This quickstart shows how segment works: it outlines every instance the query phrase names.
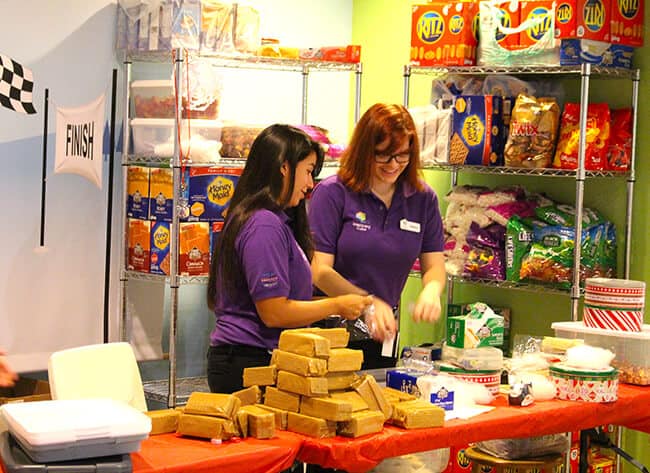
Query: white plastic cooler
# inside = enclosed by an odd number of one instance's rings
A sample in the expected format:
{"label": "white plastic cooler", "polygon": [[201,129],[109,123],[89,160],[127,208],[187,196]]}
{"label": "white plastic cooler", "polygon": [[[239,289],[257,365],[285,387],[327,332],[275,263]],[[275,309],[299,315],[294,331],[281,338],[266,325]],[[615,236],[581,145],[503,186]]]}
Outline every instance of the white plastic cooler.
{"label": "white plastic cooler", "polygon": [[58,400],[27,403],[6,404],[1,407],[0,411],[8,426],[8,430],[34,462],[51,462],[130,453],[139,450],[140,442],[147,437],[151,429],[151,421],[146,415],[123,402],[110,399],[86,399],[82,400]]}

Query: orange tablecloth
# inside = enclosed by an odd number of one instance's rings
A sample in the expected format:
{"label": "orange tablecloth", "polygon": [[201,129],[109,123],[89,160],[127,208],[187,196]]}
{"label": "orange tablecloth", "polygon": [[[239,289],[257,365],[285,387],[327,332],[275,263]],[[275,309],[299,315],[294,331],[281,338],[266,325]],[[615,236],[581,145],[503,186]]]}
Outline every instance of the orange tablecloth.
{"label": "orange tablecloth", "polygon": [[304,437],[288,432],[276,431],[276,437],[268,440],[259,440],[251,438],[240,441],[228,441],[216,446],[205,440],[187,438],[170,434],[152,436],[142,442],[140,451],[131,455],[134,473],[210,473],[219,472],[238,473],[274,473],[288,468],[292,465]]}
{"label": "orange tablecloth", "polygon": [[405,430],[387,425],[381,433],[353,440],[337,437],[329,439],[305,438],[298,454],[298,459],[308,463],[315,463],[328,467],[344,469],[352,473],[368,471],[385,458],[450,446],[461,446],[471,442],[489,439],[522,437],[580,430],[606,424],[620,425],[650,434],[650,387],[619,385],[617,402],[605,404],[556,400],[536,403],[527,407],[509,407],[503,395],[495,401],[495,409],[467,420],[451,420],[441,428]]}

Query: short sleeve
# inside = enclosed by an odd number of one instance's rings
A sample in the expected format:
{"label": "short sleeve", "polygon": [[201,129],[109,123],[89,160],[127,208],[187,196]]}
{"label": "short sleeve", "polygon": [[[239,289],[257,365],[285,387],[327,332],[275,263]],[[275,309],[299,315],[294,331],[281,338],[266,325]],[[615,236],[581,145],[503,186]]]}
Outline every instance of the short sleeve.
{"label": "short sleeve", "polygon": [[444,249],[444,230],[437,196],[431,187],[427,186],[426,191],[426,204],[425,227],[423,237],[421,253],[442,252]]}
{"label": "short sleeve", "polygon": [[310,227],[314,242],[314,247],[316,251],[332,254],[336,254],[337,250],[337,244],[343,223],[343,211],[345,200],[345,191],[342,184],[338,181],[336,176],[332,176],[318,184],[314,189],[311,198],[308,203],[308,215]]}
{"label": "short sleeve", "polygon": [[288,297],[290,293],[289,268],[289,261],[290,247],[287,234],[281,221],[276,218],[277,224],[270,219],[266,219],[262,222],[250,222],[244,228],[239,238],[237,246],[251,298],[254,302],[273,297]]}

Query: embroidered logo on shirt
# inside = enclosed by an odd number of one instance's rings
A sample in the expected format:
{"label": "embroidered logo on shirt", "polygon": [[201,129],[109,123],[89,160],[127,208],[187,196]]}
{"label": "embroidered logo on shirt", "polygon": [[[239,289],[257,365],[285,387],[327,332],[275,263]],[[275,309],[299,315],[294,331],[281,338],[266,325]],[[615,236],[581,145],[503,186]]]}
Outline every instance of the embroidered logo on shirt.
{"label": "embroidered logo on shirt", "polygon": [[277,275],[273,273],[264,273],[261,277],[260,281],[263,287],[266,288],[270,288],[277,287],[278,285],[279,279]]}
{"label": "embroidered logo on shirt", "polygon": [[366,223],[367,219],[366,213],[361,211],[357,211],[354,216],[355,221],[352,222],[352,225],[355,230],[364,232],[370,230],[371,226]]}

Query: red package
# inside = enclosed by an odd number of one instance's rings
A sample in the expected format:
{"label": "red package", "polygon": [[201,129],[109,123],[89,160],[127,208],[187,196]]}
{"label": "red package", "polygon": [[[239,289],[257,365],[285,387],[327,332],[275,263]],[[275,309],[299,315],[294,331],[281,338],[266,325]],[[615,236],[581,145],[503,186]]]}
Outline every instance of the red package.
{"label": "red package", "polygon": [[[607,154],[610,136],[610,112],[609,107],[606,103],[588,104],[586,135],[585,170],[607,170]],[[578,165],[578,154],[580,131],[579,127],[580,103],[567,103],[562,114],[560,130],[557,147],[552,167],[564,169],[576,169]]]}
{"label": "red package", "polygon": [[611,132],[610,141],[607,152],[607,159],[608,169],[614,171],[625,171],[629,170],[631,158],[632,136],[632,108],[626,108],[624,109],[612,110],[611,117]]}

